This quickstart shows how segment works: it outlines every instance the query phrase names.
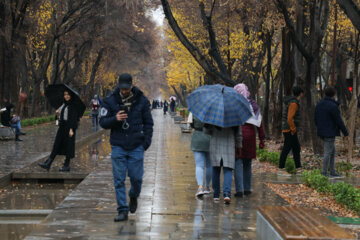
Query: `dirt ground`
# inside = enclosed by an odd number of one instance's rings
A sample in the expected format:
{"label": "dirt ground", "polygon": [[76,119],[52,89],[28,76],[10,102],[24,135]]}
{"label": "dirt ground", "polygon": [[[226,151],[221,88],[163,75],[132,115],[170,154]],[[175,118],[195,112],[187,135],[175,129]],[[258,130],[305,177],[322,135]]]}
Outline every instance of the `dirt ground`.
{"label": "dirt ground", "polygon": [[[355,212],[347,209],[343,206],[337,203],[333,197],[322,194],[302,184],[279,184],[267,183],[267,186],[287,201],[290,205],[306,207],[317,209],[324,216],[332,216],[345,217],[360,218]],[[314,155],[310,148],[302,147],[301,154],[301,161],[302,165],[305,170],[321,169],[322,164],[322,160],[321,156]],[[255,160],[252,167],[254,173],[267,173],[288,174],[287,172],[267,162],[260,163],[259,161]],[[350,162],[353,166],[349,173],[351,176],[360,177],[360,162],[359,145],[357,145],[354,150],[354,158]],[[336,162],[347,162],[347,156],[342,139],[336,139],[336,150],[337,148]],[[268,140],[266,143],[266,148],[268,151],[281,152],[283,142],[281,141]],[[360,238],[360,230],[346,229],[350,232],[356,235],[358,240]]]}

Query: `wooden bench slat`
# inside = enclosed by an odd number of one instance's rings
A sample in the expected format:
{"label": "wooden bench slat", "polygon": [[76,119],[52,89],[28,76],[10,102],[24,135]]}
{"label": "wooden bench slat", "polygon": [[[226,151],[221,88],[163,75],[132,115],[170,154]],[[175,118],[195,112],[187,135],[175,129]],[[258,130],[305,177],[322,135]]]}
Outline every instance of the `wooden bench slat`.
{"label": "wooden bench slat", "polygon": [[353,235],[347,232],[327,218],[320,215],[318,210],[299,207],[285,206],[263,206],[259,207],[259,211],[266,219],[284,239],[356,239]]}

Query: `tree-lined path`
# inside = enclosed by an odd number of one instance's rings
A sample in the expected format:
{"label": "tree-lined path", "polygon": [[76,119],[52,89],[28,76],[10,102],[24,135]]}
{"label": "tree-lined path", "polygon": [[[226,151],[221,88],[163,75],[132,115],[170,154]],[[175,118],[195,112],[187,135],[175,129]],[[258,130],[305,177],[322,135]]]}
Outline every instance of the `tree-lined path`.
{"label": "tree-lined path", "polygon": [[256,208],[261,205],[283,205],[287,203],[263,184],[265,180],[276,180],[262,176],[254,176],[254,193],[249,197],[238,199],[233,198],[231,205],[224,205],[222,201],[214,204],[211,194],[202,201],[196,199],[194,195],[197,188],[195,177],[195,167],[193,155],[189,147],[190,141],[190,135],[181,133],[180,128],[173,123],[173,119],[169,116],[163,116],[162,110],[154,110],[153,115],[155,123],[153,142],[145,156],[145,171],[143,187],[139,200],[139,206],[135,215],[129,215],[129,221],[118,223],[113,222],[113,218],[116,214],[116,204],[113,186],[110,156],[100,162],[98,166],[45,220],[42,224],[25,239],[29,240],[56,239],[147,239],[256,239]]}

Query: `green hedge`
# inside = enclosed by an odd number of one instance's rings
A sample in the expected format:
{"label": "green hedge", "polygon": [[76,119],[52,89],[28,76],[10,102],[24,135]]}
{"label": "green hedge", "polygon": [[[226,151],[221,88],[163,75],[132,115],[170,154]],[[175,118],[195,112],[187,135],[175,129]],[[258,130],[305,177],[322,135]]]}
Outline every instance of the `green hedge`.
{"label": "green hedge", "polygon": [[[48,122],[55,121],[55,115],[51,115],[49,116],[40,117],[25,119],[21,120],[21,126],[24,127],[30,126],[34,126]],[[84,116],[88,116],[90,113],[90,111],[85,111],[83,115]]]}
{"label": "green hedge", "polygon": [[[274,165],[279,166],[280,154],[281,153],[267,151],[266,149],[257,149],[257,155],[260,162],[269,162],[273,164]],[[288,157],[286,161],[285,168],[288,173],[295,174],[296,172],[295,164],[293,159]]]}
{"label": "green hedge", "polygon": [[315,189],[319,192],[327,194],[331,194],[337,202],[343,205],[347,208],[356,211],[360,215],[360,190],[349,184],[343,182],[333,183],[329,183],[329,178],[322,175],[319,170],[315,170],[311,171],[304,171],[302,174],[302,179],[305,185]]}
{"label": "green hedge", "polygon": [[40,117],[34,118],[25,119],[21,120],[21,123],[22,127],[31,126],[40,124],[48,122],[55,121],[55,115],[51,115],[51,116]]}

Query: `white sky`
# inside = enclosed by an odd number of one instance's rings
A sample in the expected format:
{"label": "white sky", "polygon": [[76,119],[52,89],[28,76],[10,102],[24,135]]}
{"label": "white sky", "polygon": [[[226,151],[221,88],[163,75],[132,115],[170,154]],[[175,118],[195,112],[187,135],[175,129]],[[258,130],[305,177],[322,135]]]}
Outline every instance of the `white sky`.
{"label": "white sky", "polygon": [[164,15],[162,7],[161,6],[156,9],[157,10],[152,10],[151,13],[151,18],[158,26],[162,26],[163,24],[164,19]]}

